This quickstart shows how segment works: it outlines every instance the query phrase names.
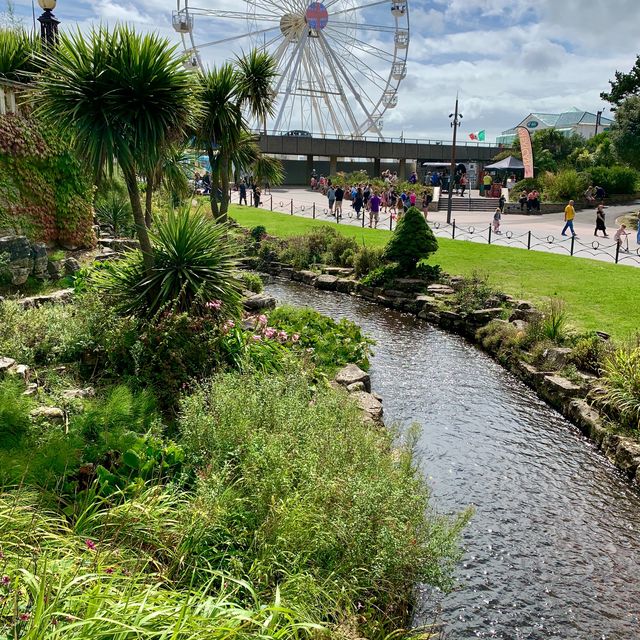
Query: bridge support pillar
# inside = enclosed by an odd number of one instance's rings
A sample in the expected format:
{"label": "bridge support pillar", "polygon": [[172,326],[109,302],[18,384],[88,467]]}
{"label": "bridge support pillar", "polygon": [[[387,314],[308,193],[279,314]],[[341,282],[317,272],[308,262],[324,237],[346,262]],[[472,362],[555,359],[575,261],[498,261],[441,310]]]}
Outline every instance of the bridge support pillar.
{"label": "bridge support pillar", "polygon": [[334,177],[337,173],[337,156],[330,156],[330,165],[329,174]]}
{"label": "bridge support pillar", "polygon": [[314,156],[312,155],[307,155],[306,161],[306,165],[307,181],[310,181],[314,167]]}
{"label": "bridge support pillar", "polygon": [[374,178],[379,178],[381,175],[381,162],[380,158],[374,158]]}
{"label": "bridge support pillar", "polygon": [[400,181],[406,180],[406,159],[403,158],[399,160],[399,172],[398,177]]}

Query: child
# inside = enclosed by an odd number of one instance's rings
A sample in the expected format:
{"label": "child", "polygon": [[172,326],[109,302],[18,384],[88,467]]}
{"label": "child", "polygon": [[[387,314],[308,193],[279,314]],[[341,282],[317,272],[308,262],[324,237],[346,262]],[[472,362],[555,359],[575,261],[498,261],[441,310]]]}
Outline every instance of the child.
{"label": "child", "polygon": [[500,228],[501,218],[502,212],[500,208],[496,208],[493,218],[493,229],[494,233],[499,234],[503,233],[499,230]]}
{"label": "child", "polygon": [[[627,253],[629,251],[628,246],[628,240],[627,236],[630,234],[626,230],[626,224],[622,224],[615,234],[614,239],[619,248]],[[623,249],[623,238],[625,238],[625,243],[626,245]]]}

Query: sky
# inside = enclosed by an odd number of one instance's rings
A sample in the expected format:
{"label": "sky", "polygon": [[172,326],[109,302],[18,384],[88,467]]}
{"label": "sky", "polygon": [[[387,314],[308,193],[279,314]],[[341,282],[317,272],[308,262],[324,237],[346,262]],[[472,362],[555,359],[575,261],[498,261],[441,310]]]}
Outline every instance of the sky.
{"label": "sky", "polygon": [[[383,114],[383,135],[410,138],[450,139],[449,117],[458,93],[463,117],[459,136],[463,141],[473,132],[485,129],[488,141],[515,125],[531,112],[557,113],[575,107],[593,112],[608,107],[599,97],[616,70],[629,71],[640,51],[637,36],[640,13],[639,0],[499,0],[409,0],[410,44],[407,52],[406,77],[397,89],[398,105]],[[390,11],[391,0],[326,0],[330,27],[323,32],[338,42],[331,46],[338,60],[333,65],[317,58],[308,67],[308,74],[322,76],[292,83],[304,88],[323,82],[327,93],[338,97],[337,85],[345,94],[349,106],[337,106],[346,130],[349,126],[346,109],[351,107],[358,121],[360,117],[360,100],[365,100],[365,107],[378,102],[382,94],[380,78],[390,75],[395,21]],[[279,18],[285,13],[305,11],[306,0],[196,0],[197,7],[257,15],[253,21],[238,17],[196,16],[195,34],[197,45],[228,38],[232,40],[200,50],[204,64],[216,65],[252,46],[249,32],[272,28],[252,41],[272,41],[274,50],[280,42]],[[59,0],[55,13],[64,28],[76,27],[87,31],[92,24],[126,22],[141,30],[155,31],[180,44],[180,36],[171,28],[171,15],[177,4],[167,0],[105,0],[93,3],[82,0]],[[32,23],[31,0],[14,0],[16,16],[29,28]],[[284,115],[279,128],[298,126],[317,130],[312,107],[308,108],[306,123]],[[283,88],[288,84],[287,71],[295,66],[295,44],[282,56]],[[294,98],[288,104],[293,111]]]}

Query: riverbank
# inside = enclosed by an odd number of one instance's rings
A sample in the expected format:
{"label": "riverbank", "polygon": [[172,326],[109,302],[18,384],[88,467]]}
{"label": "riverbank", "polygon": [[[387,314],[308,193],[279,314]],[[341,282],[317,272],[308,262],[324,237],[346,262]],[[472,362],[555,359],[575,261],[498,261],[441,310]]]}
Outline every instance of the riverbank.
{"label": "riverbank", "polygon": [[[563,299],[577,329],[584,331],[605,330],[617,339],[626,339],[635,333],[640,325],[640,308],[636,303],[636,291],[640,289],[640,270],[629,266],[609,264],[589,259],[542,253],[515,248],[456,241],[438,238],[440,247],[436,260],[446,272],[470,277],[475,272],[486,274],[491,284],[515,297],[525,297],[537,304],[550,297],[558,296]],[[339,225],[266,211],[234,206],[230,213],[240,224],[248,228],[263,224],[269,234],[282,238],[302,235],[320,227],[329,227],[341,234],[369,247],[383,247],[392,235],[389,231]],[[606,329],[602,327],[603,317],[607,323]]]}
{"label": "riverbank", "polygon": [[[490,298],[483,307],[462,312],[451,304],[456,296],[466,285],[463,278],[449,278],[447,282],[431,285],[416,280],[396,281],[393,289],[366,287],[355,281],[335,274],[336,269],[327,268],[323,274],[276,263],[261,262],[260,267],[269,273],[324,290],[357,296],[380,305],[414,315],[431,323],[461,335],[485,350],[573,423],[602,450],[609,459],[636,485],[640,484],[640,441],[614,423],[604,411],[605,405],[598,387],[597,377],[577,370],[573,364],[570,349],[551,346],[538,358],[543,365],[540,369],[531,362],[530,354],[517,348],[514,338],[525,331],[527,324],[541,318],[543,314],[532,303],[504,296],[500,299]],[[245,261],[251,266],[257,266],[257,260],[249,258]]]}

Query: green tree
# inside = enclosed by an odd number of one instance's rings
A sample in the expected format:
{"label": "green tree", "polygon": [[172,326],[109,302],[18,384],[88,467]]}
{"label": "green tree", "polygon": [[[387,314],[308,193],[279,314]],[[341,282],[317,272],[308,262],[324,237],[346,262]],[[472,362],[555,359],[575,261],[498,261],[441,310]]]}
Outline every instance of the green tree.
{"label": "green tree", "polygon": [[615,114],[615,120],[611,130],[611,139],[617,155],[620,159],[636,169],[640,169],[640,96],[632,96],[627,98],[619,104]]}
{"label": "green tree", "polygon": [[[260,122],[264,122],[273,112],[274,98],[270,86],[276,75],[276,65],[274,59],[266,53],[254,51],[237,58],[235,64],[228,63],[204,73],[200,78],[200,99],[204,112],[199,120],[196,137],[198,143],[207,153],[211,167],[211,211],[215,218],[224,221],[228,210],[230,182],[234,164],[237,168],[245,168],[253,164],[260,154],[243,113],[243,109]],[[222,195],[218,205],[218,189]]]}
{"label": "green tree", "polygon": [[105,173],[112,174],[115,162],[121,169],[129,196],[137,233],[147,272],[153,267],[153,253],[142,206],[137,176],[158,164],[172,140],[185,136],[195,114],[192,80],[176,53],[176,47],[154,34],[139,34],[125,26],[118,26],[112,32],[104,28],[93,29],[87,36],[79,32],[61,34],[57,50],[43,54],[44,68],[38,79],[35,100],[38,115],[71,134],[78,154],[91,168],[97,180]]}
{"label": "green tree", "polygon": [[29,34],[20,27],[0,28],[0,77],[12,81],[26,83],[32,79],[32,74],[38,70],[37,57],[41,50],[41,40]]}
{"label": "green tree", "polygon": [[629,97],[640,95],[640,56],[637,56],[635,64],[631,70],[627,73],[616,71],[614,80],[609,82],[611,89],[609,92],[603,92],[599,95],[602,99],[618,107]]}
{"label": "green tree", "polygon": [[400,220],[391,238],[385,247],[383,257],[388,261],[397,262],[403,273],[410,273],[415,269],[418,262],[423,259],[427,259],[429,255],[437,251],[438,243],[432,231],[426,222],[421,211],[415,207],[410,207]]}

